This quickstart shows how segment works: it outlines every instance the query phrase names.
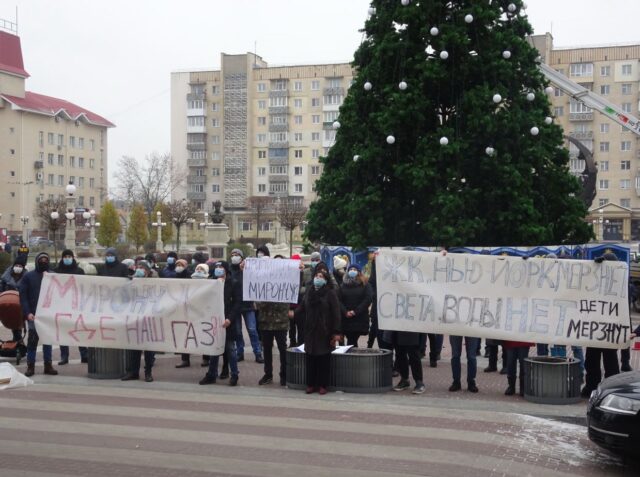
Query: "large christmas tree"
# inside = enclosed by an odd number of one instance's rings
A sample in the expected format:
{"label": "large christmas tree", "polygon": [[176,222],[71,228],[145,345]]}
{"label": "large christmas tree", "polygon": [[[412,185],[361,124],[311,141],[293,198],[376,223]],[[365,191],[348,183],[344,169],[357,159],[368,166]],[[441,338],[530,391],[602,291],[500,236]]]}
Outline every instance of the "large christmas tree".
{"label": "large christmas tree", "polygon": [[324,172],[316,185],[319,198],[310,207],[307,237],[316,241],[360,247],[370,245],[517,245],[583,243],[591,237],[590,229],[583,219],[587,210],[579,198],[580,183],[568,171],[568,152],[563,146],[562,131],[551,118],[545,78],[537,67],[538,53],[526,40],[532,32],[520,0],[373,0],[364,29],[364,39],[353,59],[356,77],[341,108],[335,144],[323,160]]}

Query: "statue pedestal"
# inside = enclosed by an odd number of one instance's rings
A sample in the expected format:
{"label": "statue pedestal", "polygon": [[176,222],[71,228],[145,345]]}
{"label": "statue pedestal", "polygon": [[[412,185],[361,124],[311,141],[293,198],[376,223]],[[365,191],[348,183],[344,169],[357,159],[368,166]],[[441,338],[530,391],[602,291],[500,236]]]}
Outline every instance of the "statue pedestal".
{"label": "statue pedestal", "polygon": [[210,258],[215,259],[226,259],[226,251],[230,239],[229,232],[229,228],[225,223],[206,224],[205,235],[206,246],[208,247]]}

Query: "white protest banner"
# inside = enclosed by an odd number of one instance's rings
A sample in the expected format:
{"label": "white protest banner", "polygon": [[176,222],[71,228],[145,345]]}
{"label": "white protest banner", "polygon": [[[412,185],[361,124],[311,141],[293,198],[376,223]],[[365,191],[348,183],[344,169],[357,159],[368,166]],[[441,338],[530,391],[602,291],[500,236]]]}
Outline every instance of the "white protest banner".
{"label": "white protest banner", "polygon": [[244,261],[243,282],[243,299],[247,301],[293,303],[297,303],[300,286],[300,264],[299,260],[258,258],[249,258]]}
{"label": "white protest banner", "polygon": [[598,263],[591,261],[531,258],[527,260],[517,257],[434,253],[382,250],[376,259],[377,273],[378,318],[379,329],[480,337],[505,340],[612,348],[621,348],[629,346],[631,326],[628,304],[628,268],[626,263],[609,261]]}
{"label": "white protest banner", "polygon": [[135,349],[196,354],[219,355],[223,353],[225,340],[223,290],[223,283],[218,280],[183,280],[144,278],[132,279],[46,273],[43,278],[36,316],[36,326],[41,343],[106,348]]}

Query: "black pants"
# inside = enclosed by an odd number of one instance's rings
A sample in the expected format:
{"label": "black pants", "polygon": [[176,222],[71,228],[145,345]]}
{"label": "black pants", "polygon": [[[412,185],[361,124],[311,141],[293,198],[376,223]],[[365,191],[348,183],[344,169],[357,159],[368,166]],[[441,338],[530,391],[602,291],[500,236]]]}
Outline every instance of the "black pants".
{"label": "black pants", "polygon": [[485,344],[485,349],[487,349],[489,354],[489,367],[497,370],[498,357],[499,351],[499,347],[502,346],[502,352],[501,356],[502,360],[502,366],[503,368],[507,367],[509,352],[505,350],[504,345],[494,344]]}
{"label": "black pants", "polygon": [[306,376],[307,386],[316,388],[319,387],[328,387],[330,370],[330,354],[314,355],[306,354],[305,358],[306,370]]}
{"label": "black pants", "polygon": [[345,333],[346,341],[347,339],[346,345],[351,345],[356,348],[358,347],[358,339],[361,335],[360,333],[356,333],[350,332],[352,333]]}
{"label": "black pants", "polygon": [[286,341],[287,337],[287,330],[262,330],[261,332],[264,357],[264,373],[269,376],[273,376],[273,340],[275,339],[280,356],[280,377],[285,379],[286,373],[286,353],[287,345]]}
{"label": "black pants", "polygon": [[422,366],[420,358],[420,349],[419,345],[411,346],[406,346],[396,345],[396,366],[402,380],[408,380],[409,376],[409,366],[411,367],[411,371],[415,382],[423,382],[423,377]]}
{"label": "black pants", "polygon": [[602,379],[602,375],[600,361],[601,363],[601,356],[604,363],[605,377],[606,378],[620,373],[617,350],[615,349],[608,349],[587,347],[585,358],[585,369],[586,373],[585,382],[585,386],[589,392],[595,390]]}
{"label": "black pants", "polygon": [[630,348],[620,349],[620,360],[621,366],[630,366]]}
{"label": "black pants", "polygon": [[[141,363],[141,359],[143,352],[142,350],[127,350],[126,356],[127,360],[126,371],[138,375]],[[144,368],[145,372],[151,372],[151,370],[155,361],[155,352],[151,351],[144,351]]]}

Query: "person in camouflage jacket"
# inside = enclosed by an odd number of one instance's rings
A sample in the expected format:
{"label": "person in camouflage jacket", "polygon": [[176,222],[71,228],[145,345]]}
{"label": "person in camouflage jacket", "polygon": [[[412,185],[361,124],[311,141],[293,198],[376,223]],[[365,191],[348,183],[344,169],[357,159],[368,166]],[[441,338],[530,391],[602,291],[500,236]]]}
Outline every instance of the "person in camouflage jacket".
{"label": "person in camouflage jacket", "polygon": [[256,303],[258,311],[258,327],[261,333],[264,362],[264,375],[259,382],[260,385],[270,384],[273,380],[273,352],[272,350],[274,338],[276,342],[280,356],[280,383],[282,386],[286,385],[286,353],[287,345],[286,341],[289,324],[289,303],[258,302]]}

